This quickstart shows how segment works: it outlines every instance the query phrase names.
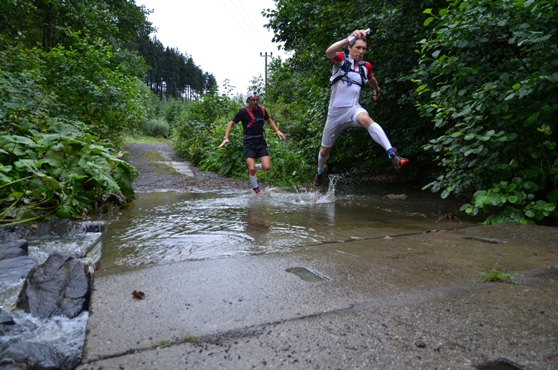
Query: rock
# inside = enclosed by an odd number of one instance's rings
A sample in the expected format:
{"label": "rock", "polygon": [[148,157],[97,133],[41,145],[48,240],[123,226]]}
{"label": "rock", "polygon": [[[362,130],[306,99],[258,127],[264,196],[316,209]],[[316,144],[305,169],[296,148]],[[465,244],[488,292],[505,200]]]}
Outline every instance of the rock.
{"label": "rock", "polygon": [[14,325],[15,323],[12,316],[7,312],[7,311],[0,309],[0,325]]}
{"label": "rock", "polygon": [[389,194],[383,197],[389,199],[393,200],[396,199],[400,199],[402,200],[407,198],[407,195],[405,194]]}
{"label": "rock", "polygon": [[20,239],[6,244],[0,245],[0,260],[2,260],[19,257],[28,255],[28,244],[26,240]]}
{"label": "rock", "polygon": [[12,258],[4,260],[0,260],[0,287],[5,284],[11,285],[19,283],[21,280],[26,278],[31,270],[36,266],[36,262],[32,258],[25,256],[22,257]]}
{"label": "rock", "polygon": [[105,222],[101,221],[89,221],[85,222],[80,223],[80,231],[83,233],[87,233],[91,232],[98,233],[103,233],[105,230]]}
{"label": "rock", "polygon": [[85,273],[85,265],[81,261],[55,251],[48,258],[44,264],[31,271],[18,298],[17,307],[39,318],[48,318],[59,314],[73,319],[84,310],[88,310],[90,291],[90,281]]}
{"label": "rock", "polygon": [[55,370],[66,369],[70,368],[65,364],[66,361],[65,356],[55,349],[47,345],[33,342],[21,342],[11,344],[0,349],[0,369],[20,369]]}
{"label": "rock", "polygon": [[60,223],[53,229],[51,234],[61,236],[71,237],[88,233],[103,233],[105,230],[105,221],[70,221],[64,224]]}
{"label": "rock", "polygon": [[13,242],[22,239],[28,239],[33,236],[40,235],[47,233],[51,228],[51,223],[33,223],[31,224],[27,224],[15,226],[0,226],[0,243]]}
{"label": "rock", "polygon": [[8,332],[14,327],[15,323],[14,319],[13,318],[8,312],[1,309],[0,310],[0,335],[4,335]]}

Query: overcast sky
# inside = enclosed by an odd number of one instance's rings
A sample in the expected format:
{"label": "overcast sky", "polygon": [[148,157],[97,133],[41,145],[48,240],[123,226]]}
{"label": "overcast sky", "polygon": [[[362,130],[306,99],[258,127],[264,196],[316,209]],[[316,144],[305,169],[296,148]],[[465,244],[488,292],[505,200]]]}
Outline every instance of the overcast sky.
{"label": "overcast sky", "polygon": [[268,20],[260,14],[263,9],[275,9],[274,0],[203,0],[194,2],[177,0],[135,0],[138,6],[144,5],[155,11],[147,18],[158,30],[155,35],[165,47],[178,48],[182,54],[188,54],[203,71],[214,74],[221,93],[223,93],[224,79],[229,79],[231,85],[235,87],[235,92],[246,95],[250,79],[260,74],[265,79],[265,57],[259,54],[272,53],[274,57],[280,55],[284,61],[287,55],[272,42],[273,34],[264,27]]}

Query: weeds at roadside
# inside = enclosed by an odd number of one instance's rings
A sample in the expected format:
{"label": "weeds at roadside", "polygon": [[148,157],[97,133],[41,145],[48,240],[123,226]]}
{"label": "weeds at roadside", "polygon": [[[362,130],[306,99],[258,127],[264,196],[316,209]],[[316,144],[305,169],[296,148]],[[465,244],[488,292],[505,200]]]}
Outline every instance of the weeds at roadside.
{"label": "weeds at roadside", "polygon": [[189,343],[197,343],[198,339],[194,336],[188,335],[176,340],[162,340],[155,343],[154,347],[159,348],[163,348],[168,347],[174,344]]}
{"label": "weeds at roadside", "polygon": [[164,161],[164,159],[162,155],[158,152],[154,150],[148,150],[141,154],[141,156],[142,158],[148,161]]}
{"label": "weeds at roadside", "polygon": [[513,272],[507,273],[499,268],[497,262],[495,266],[492,270],[487,270],[485,273],[481,274],[480,279],[481,282],[498,282],[511,281],[515,273]]}
{"label": "weeds at roadside", "polygon": [[154,345],[159,348],[163,348],[167,347],[171,345],[171,341],[167,340],[161,340]]}
{"label": "weeds at roadside", "polygon": [[163,138],[157,138],[146,136],[127,136],[123,139],[126,144],[137,143],[162,144],[170,144],[170,140]]}
{"label": "weeds at roadside", "polygon": [[186,336],[178,340],[179,343],[188,343],[186,342],[193,343],[197,343],[198,339],[194,336],[189,335],[191,336]]}

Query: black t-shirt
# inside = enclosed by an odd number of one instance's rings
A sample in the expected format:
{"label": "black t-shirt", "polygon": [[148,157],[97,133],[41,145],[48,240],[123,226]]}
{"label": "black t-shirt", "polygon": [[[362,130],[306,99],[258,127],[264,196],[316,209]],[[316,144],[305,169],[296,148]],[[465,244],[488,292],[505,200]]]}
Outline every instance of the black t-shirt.
{"label": "black t-shirt", "polygon": [[259,136],[263,135],[264,129],[264,124],[269,118],[269,116],[263,107],[259,106],[255,111],[251,111],[254,117],[254,122],[248,127],[249,122],[253,119],[247,111],[250,107],[246,107],[238,111],[238,112],[233,119],[233,122],[237,123],[242,122],[243,128],[243,134],[247,136]]}

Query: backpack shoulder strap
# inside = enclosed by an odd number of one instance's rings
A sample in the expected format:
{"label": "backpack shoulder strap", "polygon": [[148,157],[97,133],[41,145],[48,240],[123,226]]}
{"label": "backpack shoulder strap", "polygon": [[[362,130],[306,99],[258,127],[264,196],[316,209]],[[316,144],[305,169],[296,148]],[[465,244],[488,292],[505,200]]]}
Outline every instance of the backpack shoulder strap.
{"label": "backpack shoulder strap", "polygon": [[368,62],[364,61],[360,61],[359,64],[359,70],[361,77],[362,83],[361,87],[364,86],[364,85],[368,79],[368,71],[366,67],[366,66]]}
{"label": "backpack shoulder strap", "polygon": [[332,76],[330,79],[330,86],[346,76],[348,73],[350,68],[348,59],[347,58],[346,54],[342,53],[344,57],[343,63],[337,70],[333,70],[332,72]]}
{"label": "backpack shoulder strap", "polygon": [[247,127],[251,127],[251,126],[254,122],[255,118],[249,106],[247,106],[243,109],[245,109],[247,113],[250,117],[250,121],[247,123]]}

